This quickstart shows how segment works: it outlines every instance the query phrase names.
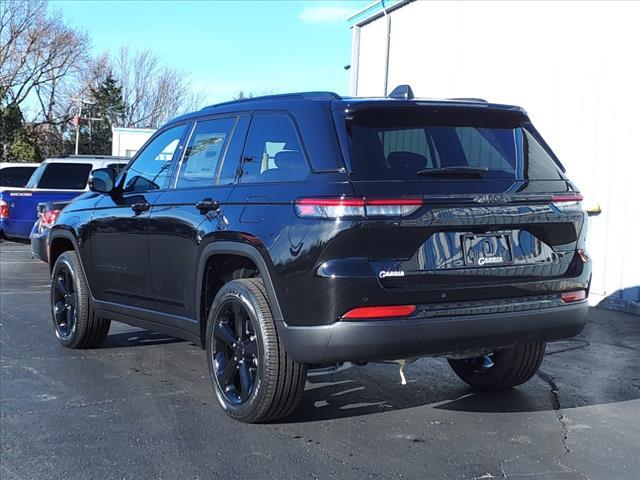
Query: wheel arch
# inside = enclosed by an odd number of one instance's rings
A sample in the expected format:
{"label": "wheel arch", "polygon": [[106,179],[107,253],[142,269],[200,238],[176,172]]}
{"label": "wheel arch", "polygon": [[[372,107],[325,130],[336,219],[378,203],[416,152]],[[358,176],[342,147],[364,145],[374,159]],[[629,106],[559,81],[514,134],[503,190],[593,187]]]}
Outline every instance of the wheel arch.
{"label": "wheel arch", "polygon": [[74,250],[79,254],[78,243],[74,235],[69,231],[57,229],[59,230],[51,230],[48,241],[49,255],[48,254],[50,272],[51,271],[58,257],[65,251]]}
{"label": "wheel arch", "polygon": [[48,255],[49,269],[51,273],[58,257],[64,252],[73,250],[77,253],[82,271],[88,287],[90,297],[94,299],[92,288],[85,267],[80,250],[78,240],[72,231],[64,229],[54,229],[49,232],[48,246],[49,250]]}
{"label": "wheel arch", "polygon": [[202,344],[204,347],[207,318],[207,310],[205,290],[206,284],[206,270],[207,266],[211,260],[218,256],[230,255],[243,258],[251,262],[257,269],[259,276],[263,281],[267,294],[273,317],[277,326],[284,321],[280,305],[277,298],[270,271],[264,258],[257,248],[243,243],[228,241],[214,241],[203,248],[200,254],[200,258],[198,263],[196,291],[196,313],[199,319]]}

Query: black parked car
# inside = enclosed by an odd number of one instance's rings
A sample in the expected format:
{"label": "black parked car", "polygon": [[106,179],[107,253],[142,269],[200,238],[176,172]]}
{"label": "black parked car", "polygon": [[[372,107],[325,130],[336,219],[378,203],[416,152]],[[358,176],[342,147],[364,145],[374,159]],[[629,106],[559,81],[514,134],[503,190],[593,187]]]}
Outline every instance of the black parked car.
{"label": "black parked car", "polygon": [[462,380],[479,389],[501,390],[522,384],[535,374],[543,358],[545,342],[575,336],[585,327],[591,263],[585,251],[586,214],[580,209],[581,196],[565,175],[563,167],[520,108],[474,100],[418,101],[406,87],[386,98],[342,98],[332,93],[306,93],[270,96],[219,104],[178,118],[158,130],[117,178],[110,168],[92,171],[90,190],[64,209],[50,232],[51,297],[54,332],[61,343],[70,348],[97,347],[106,337],[111,319],[185,338],[206,348],[213,387],[220,404],[231,417],[248,422],[268,421],[290,414],[302,396],[307,370],[349,362],[399,360],[403,365],[420,356],[445,356]]}

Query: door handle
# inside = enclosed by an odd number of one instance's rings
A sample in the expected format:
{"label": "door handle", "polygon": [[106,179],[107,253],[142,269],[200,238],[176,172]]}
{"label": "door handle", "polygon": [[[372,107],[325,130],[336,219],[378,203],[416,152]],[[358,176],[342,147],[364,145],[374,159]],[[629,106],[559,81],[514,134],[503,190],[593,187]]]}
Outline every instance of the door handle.
{"label": "door handle", "polygon": [[144,201],[140,201],[131,205],[132,210],[137,214],[147,211],[150,209],[150,205],[148,202]]}
{"label": "door handle", "polygon": [[194,205],[202,213],[218,210],[220,206],[219,202],[210,198],[205,198]]}

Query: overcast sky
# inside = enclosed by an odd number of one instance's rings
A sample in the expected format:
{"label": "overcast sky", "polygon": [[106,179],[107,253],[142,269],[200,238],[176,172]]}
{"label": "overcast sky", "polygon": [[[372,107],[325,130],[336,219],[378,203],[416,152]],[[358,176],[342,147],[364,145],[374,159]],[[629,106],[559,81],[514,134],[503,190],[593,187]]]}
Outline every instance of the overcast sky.
{"label": "overcast sky", "polygon": [[94,52],[115,51],[124,44],[133,49],[150,49],[159,56],[165,65],[188,72],[197,90],[205,92],[207,100],[212,103],[228,100],[239,91],[262,93],[268,91],[330,90],[342,94],[348,93],[349,73],[342,68],[350,62],[351,34],[345,18],[367,5],[370,1],[238,1],[85,1],[53,0],[50,7],[61,11],[68,23],[87,32],[91,38]]}

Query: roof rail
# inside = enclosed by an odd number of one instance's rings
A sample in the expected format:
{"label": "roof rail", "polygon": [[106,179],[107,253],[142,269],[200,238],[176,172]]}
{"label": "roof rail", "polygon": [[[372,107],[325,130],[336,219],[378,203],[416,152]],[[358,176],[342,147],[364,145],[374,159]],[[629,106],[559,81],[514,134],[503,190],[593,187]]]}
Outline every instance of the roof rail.
{"label": "roof rail", "polygon": [[482,98],[464,97],[460,97],[462,98],[450,98],[447,100],[459,101],[478,102],[484,103],[488,103],[488,101]]}
{"label": "roof rail", "polygon": [[392,98],[409,100],[415,98],[411,87],[407,84],[402,84],[404,85],[399,85],[393,89],[391,93],[390,92],[387,97]]}
{"label": "roof rail", "polygon": [[244,98],[219,103],[207,106],[201,109],[202,111],[216,108],[222,106],[240,103],[277,99],[298,99],[321,100],[337,100],[341,98],[339,95],[333,92],[325,91],[315,91],[311,92],[305,92],[289,93],[268,95]]}

